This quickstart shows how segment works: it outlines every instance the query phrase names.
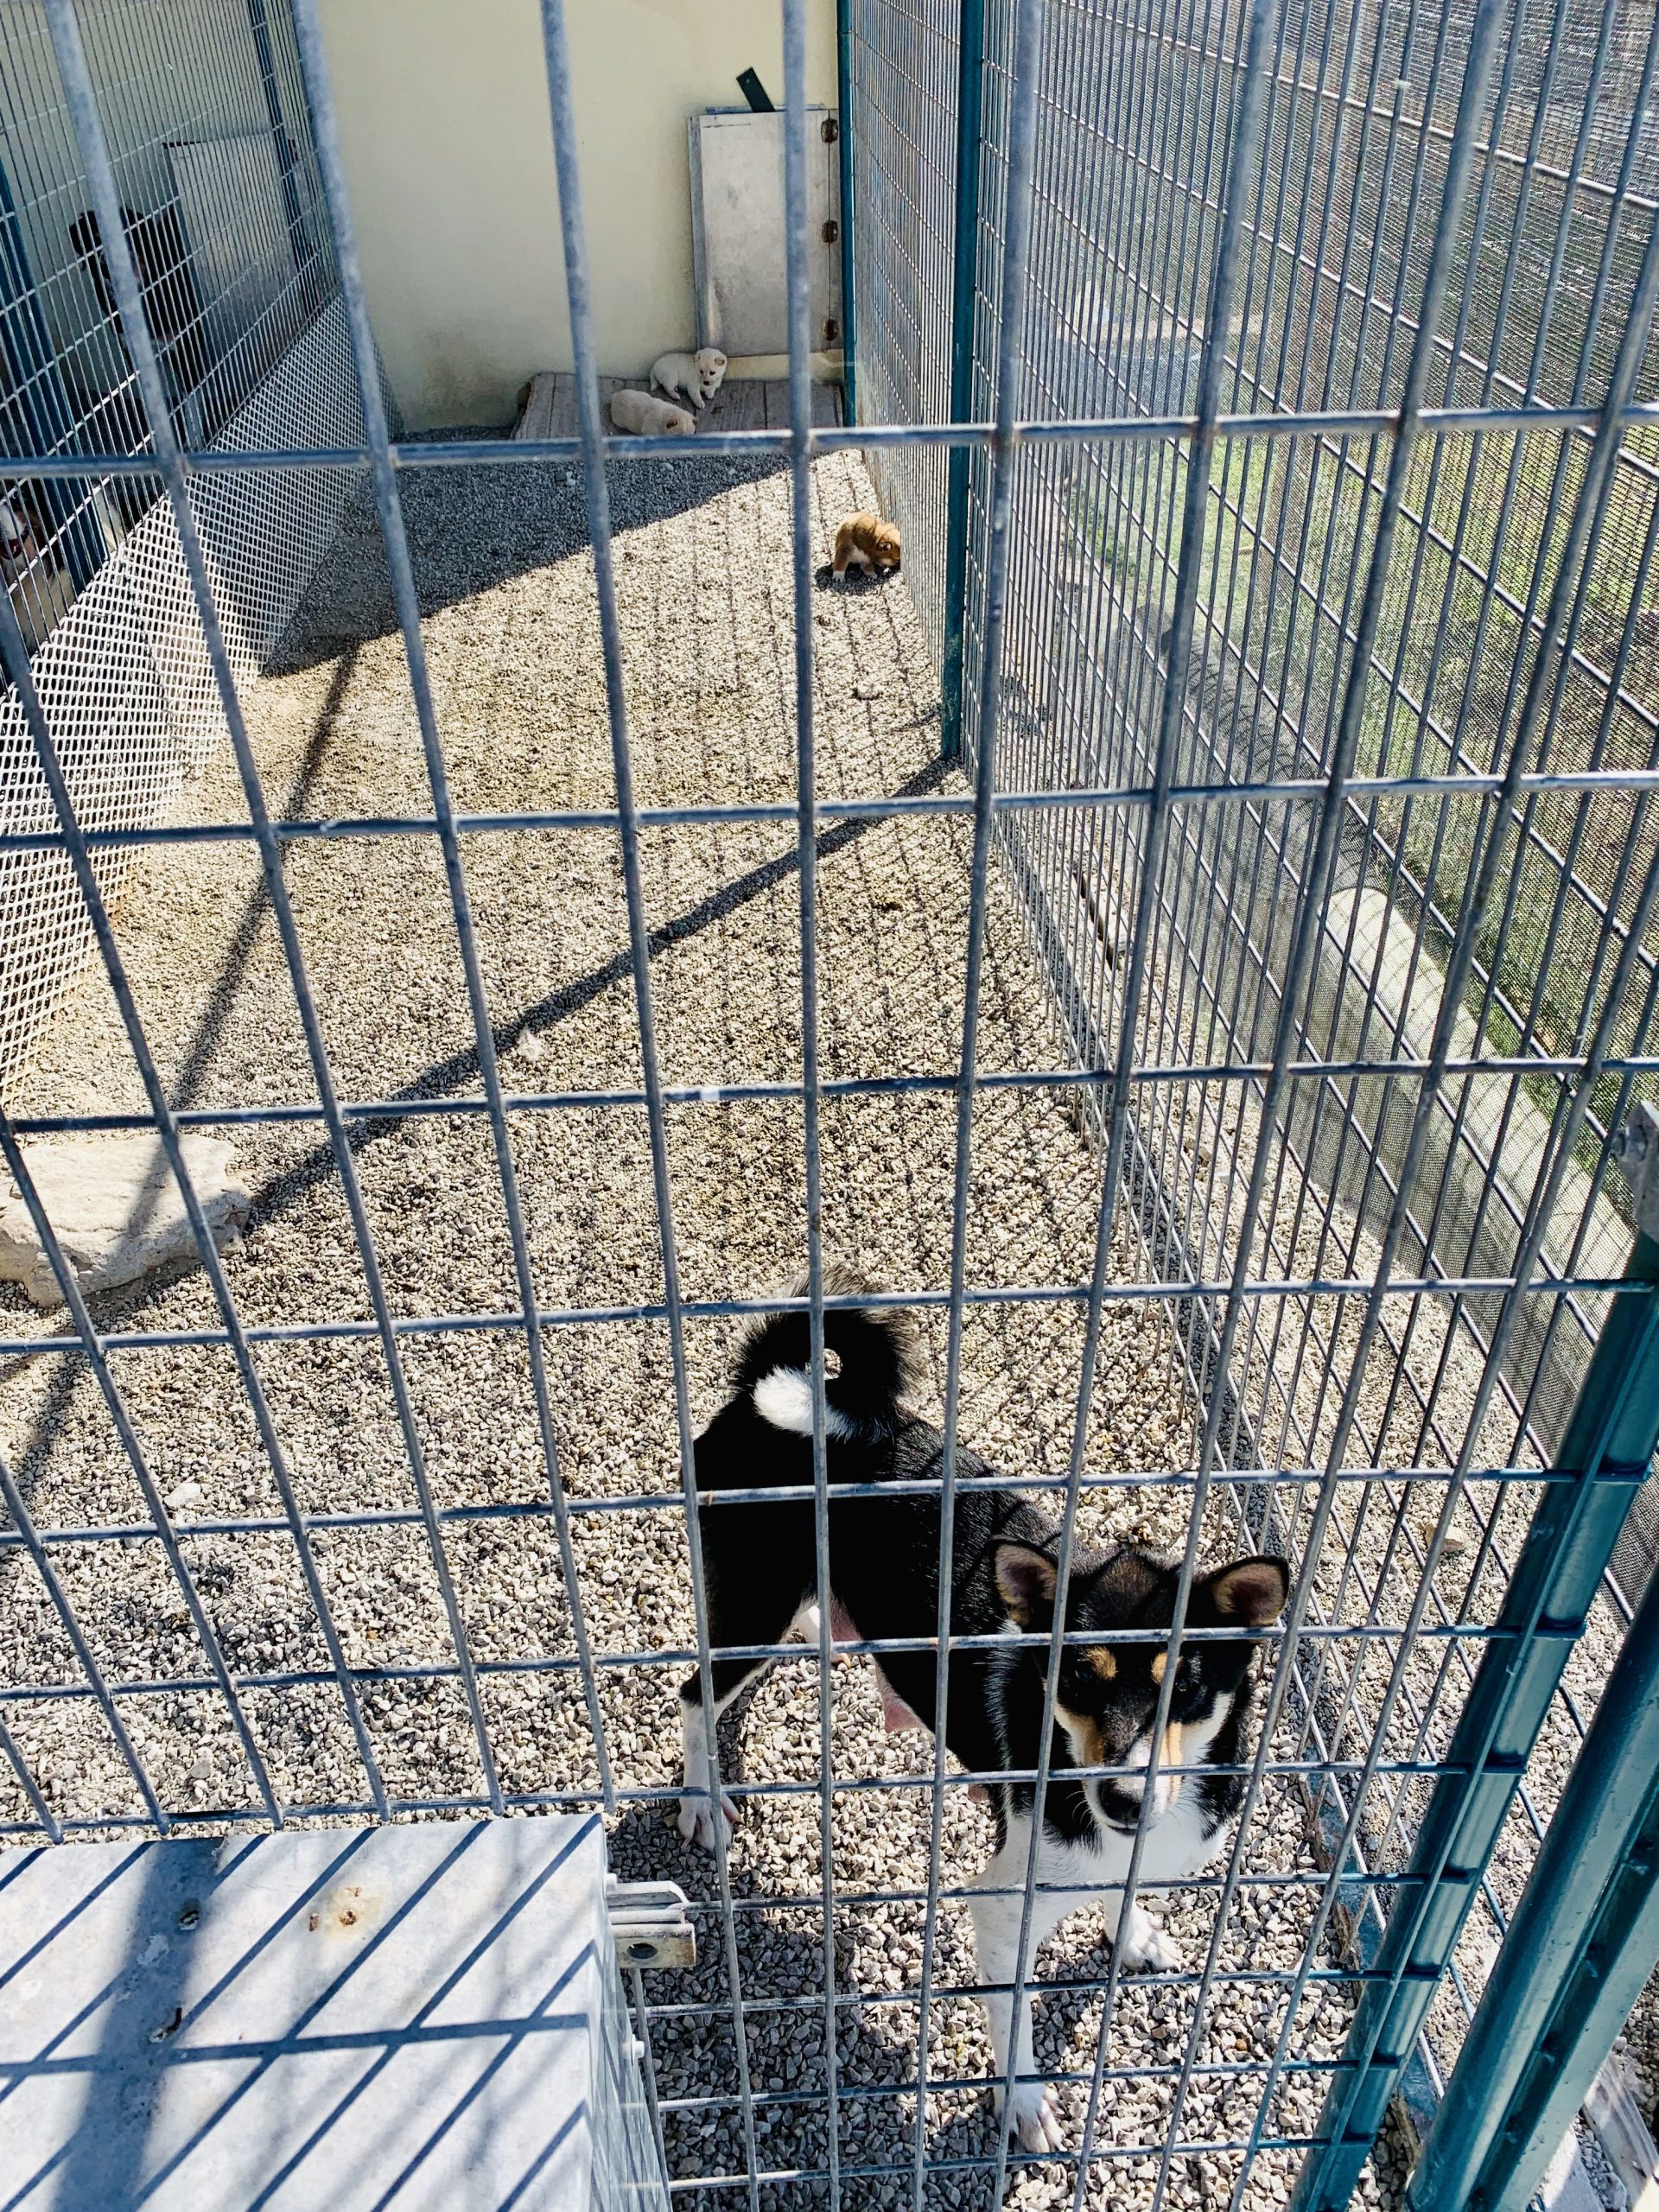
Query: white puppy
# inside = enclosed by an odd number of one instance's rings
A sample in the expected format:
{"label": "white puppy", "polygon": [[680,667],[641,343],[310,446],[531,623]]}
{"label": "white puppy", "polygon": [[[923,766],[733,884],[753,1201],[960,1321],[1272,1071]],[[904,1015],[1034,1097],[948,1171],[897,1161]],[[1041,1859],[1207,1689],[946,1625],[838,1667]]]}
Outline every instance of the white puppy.
{"label": "white puppy", "polygon": [[695,434],[696,420],[691,413],[653,395],[635,390],[624,390],[613,394],[609,404],[612,422],[617,429],[641,435],[673,435]]}
{"label": "white puppy", "polygon": [[728,366],[728,356],[714,347],[704,347],[694,353],[673,351],[658,357],[652,367],[651,384],[673,397],[683,394],[690,398],[694,408],[699,412],[717,393]]}

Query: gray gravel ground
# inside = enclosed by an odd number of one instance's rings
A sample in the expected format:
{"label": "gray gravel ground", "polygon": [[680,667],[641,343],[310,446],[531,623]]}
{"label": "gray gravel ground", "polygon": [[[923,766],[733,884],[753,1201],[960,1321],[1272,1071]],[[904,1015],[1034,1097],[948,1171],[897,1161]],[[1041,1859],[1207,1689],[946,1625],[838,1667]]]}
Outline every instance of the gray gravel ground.
{"label": "gray gravel ground", "polygon": [[[592,582],[573,485],[520,472],[435,472],[404,486],[428,613],[426,639],[455,803],[465,810],[607,805],[613,791]],[[640,802],[791,799],[793,670],[787,477],[746,465],[690,461],[615,474],[624,642]],[[347,1099],[477,1096],[452,914],[434,839],[291,843],[287,870],[339,1087]],[[520,1095],[637,1087],[640,1062],[616,840],[587,831],[468,836],[465,868],[507,1084]],[[825,2152],[820,1913],[818,1822],[816,1662],[780,1666],[726,1732],[744,1780],[806,1787],[750,1801],[731,1859],[761,2168],[817,2169]],[[793,1079],[800,1071],[798,909],[791,828],[786,823],[652,830],[642,841],[662,1072],[675,1084]],[[144,855],[121,907],[121,940],[154,1050],[177,1104],[304,1101],[313,1089],[272,925],[245,846]],[[521,1337],[493,1326],[404,1339],[404,1362],[439,1504],[486,1510],[448,1527],[448,1557],[474,1657],[491,1664],[570,1658],[574,1635],[550,1519],[532,1510],[549,1495]],[[967,895],[967,832],[960,821],[913,818],[828,832],[820,874],[823,1074],[945,1072],[957,1048]],[[370,519],[351,514],[274,669],[249,691],[249,720],[273,809],[298,817],[427,811],[418,733]],[[849,2203],[899,2202],[912,2156],[916,2024],[927,1851],[925,1791],[839,1789],[833,1815],[841,2155]],[[1250,2133],[1283,1999],[1259,1974],[1300,1960],[1316,1873],[1300,1799],[1272,1783],[1255,1817],[1201,2021],[1165,2203],[1226,2206],[1238,2160],[1201,2147]],[[505,1221],[486,1123],[463,1113],[366,1125],[356,1152],[389,1294],[403,1316],[497,1315],[514,1302]],[[543,1306],[587,1309],[658,1300],[662,1282],[643,1112],[600,1105],[514,1114],[516,1165]],[[694,1300],[765,1293],[804,1262],[801,1114],[790,1103],[677,1106],[670,1141],[683,1289]],[[826,793],[938,788],[938,683],[901,581],[816,594],[818,741]],[[885,1281],[941,1287],[948,1268],[955,1109],[947,1096],[824,1100],[825,1248]],[[745,2167],[712,1873],[658,1800],[627,1806],[612,1839],[618,1872],[678,1879],[702,1908],[700,1967],[654,1982],[652,2046],[671,2171],[712,2178]],[[1099,1166],[1060,1095],[1028,1089],[986,1095],[976,1116],[969,1276],[976,1284],[1074,1281],[1088,1273]],[[659,1323],[555,1326],[545,1336],[563,1483],[578,1503],[677,1494],[669,1346]],[[369,1313],[344,1206],[314,1123],[233,1131],[256,1215],[226,1268],[246,1322],[340,1321]],[[304,1505],[315,1512],[410,1508],[409,1467],[377,1344],[327,1339],[260,1348],[257,1364]],[[1110,1304],[1088,1446],[1090,1471],[1125,1480],[1087,1499],[1086,1530],[1183,1535],[1196,1440],[1160,1306]],[[181,1522],[277,1513],[276,1493],[227,1355],[187,1345],[114,1356],[114,1372]],[[972,1308],[965,1338],[963,1434],[1014,1472],[1058,1480],[1066,1464],[1081,1323],[1069,1304]],[[0,1434],[43,1526],[130,1527],[145,1516],[104,1408],[85,1377],[41,1358],[5,1376]],[[1090,2176],[1090,2205],[1151,2208],[1194,2001],[1192,1981],[1132,1977],[1116,1998],[1099,2140],[1125,2152]],[[680,1649],[692,1636],[683,1522],[672,1506],[577,1513],[574,1537],[586,1629],[601,1656]],[[410,1525],[318,1533],[317,1567],[353,1667],[442,1667],[454,1656],[426,1539]],[[983,2204],[991,2136],[985,2038],[959,1903],[942,1904],[926,2136],[934,2205]],[[112,1678],[168,1681],[200,1675],[200,1651],[156,1544],[130,1537],[58,1552],[65,1586]],[[318,1669],[323,1648],[286,1535],[193,1535],[185,1549],[233,1667],[256,1674]],[[575,1674],[503,1666],[482,1688],[503,1789],[551,1801],[594,1788],[595,1760]],[[478,1798],[480,1762],[457,1682],[420,1676],[371,1683],[364,1704],[388,1789],[397,1796]],[[253,1792],[222,1707],[184,1687],[122,1708],[167,1805],[208,1821]],[[338,1695],[327,1685],[251,1691],[246,1704],[280,1794],[299,1809],[360,1803],[364,1782]],[[142,1097],[105,986],[89,976],[10,1101],[18,1112],[135,1109]],[[94,1822],[137,1802],[92,1706],[11,1700],[6,1716],[54,1807]],[[1037,2045],[1079,2130],[1100,2024],[1103,1929],[1080,1915],[1042,1953]],[[1049,1007],[1008,895],[993,873],[981,1058],[986,1068],[1052,1065]],[[677,1662],[602,1671],[603,1725],[620,1783],[666,1791],[677,1774]],[[868,1666],[836,1667],[833,1770],[842,1783],[925,1773],[926,1738],[886,1735]],[[74,1662],[33,1569],[6,1555],[0,1680],[70,1681]],[[1302,2006],[1268,2134],[1306,2129],[1348,2020],[1345,1993],[1320,1982]],[[215,1322],[204,1279],[188,1274],[99,1301],[102,1327],[194,1330]],[[719,1403],[732,1325],[693,1320],[686,1343],[696,1419]],[[945,1834],[947,1886],[971,1878],[989,1850],[986,1816],[953,1791]],[[815,479],[820,557],[842,512],[874,500],[856,461],[836,458]],[[1216,1922],[1213,1895],[1173,1897],[1167,1924],[1198,1966]],[[1015,2166],[1013,2201],[1046,2209],[1070,2199],[1073,2168]],[[1295,2155],[1265,2152],[1244,2194],[1252,2212],[1284,2202]],[[186,802],[194,819],[236,817],[234,773],[222,759]],[[1389,2201],[1399,2164],[1386,2151],[1363,2201]],[[779,2182],[768,2202],[821,2202],[816,2183]],[[1144,1279],[1126,1223],[1114,1280]],[[0,1779],[4,1817],[23,1817],[22,1792]],[[41,1323],[2,1291],[14,1331]],[[929,1332],[937,1402],[944,1332]]]}

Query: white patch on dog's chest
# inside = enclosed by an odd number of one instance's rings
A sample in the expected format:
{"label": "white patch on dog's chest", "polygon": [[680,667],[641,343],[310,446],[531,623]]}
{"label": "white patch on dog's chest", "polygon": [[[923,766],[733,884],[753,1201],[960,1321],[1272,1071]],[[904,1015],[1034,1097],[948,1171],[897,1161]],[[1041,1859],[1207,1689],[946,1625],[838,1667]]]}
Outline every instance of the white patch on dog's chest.
{"label": "white patch on dog's chest", "polygon": [[[1206,1865],[1219,1847],[1221,1831],[1205,1834],[1203,1810],[1190,1786],[1147,1827],[1137,1874],[1137,1886],[1183,1882]],[[1112,1829],[1098,1832],[1098,1845],[1061,1840],[1044,1836],[1040,1879],[1065,1885],[1125,1882],[1135,1839],[1131,1834]],[[1019,1824],[1021,1859],[1028,1847],[1028,1824],[1022,1820]]]}
{"label": "white patch on dog's chest", "polygon": [[1151,1827],[1142,1855],[1141,1875],[1149,1880],[1181,1880],[1201,1870],[1216,1856],[1224,1840],[1226,1824],[1205,1831],[1205,1812],[1194,1778],[1190,1776],[1179,1798]]}
{"label": "white patch on dog's chest", "polygon": [[[810,1375],[803,1369],[779,1366],[757,1381],[752,1393],[753,1406],[763,1420],[785,1432],[810,1438],[813,1432],[813,1400]],[[857,1435],[857,1424],[832,1406],[825,1406],[825,1435],[830,1440],[843,1441]]]}

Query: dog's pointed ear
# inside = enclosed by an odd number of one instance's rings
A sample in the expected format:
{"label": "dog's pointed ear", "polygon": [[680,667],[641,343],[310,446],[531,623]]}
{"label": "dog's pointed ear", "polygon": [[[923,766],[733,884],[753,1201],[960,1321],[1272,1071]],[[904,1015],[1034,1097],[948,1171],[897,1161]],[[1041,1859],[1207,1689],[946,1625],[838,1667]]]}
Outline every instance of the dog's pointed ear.
{"label": "dog's pointed ear", "polygon": [[1217,1620],[1263,1628],[1279,1618],[1289,1595],[1290,1571],[1287,1560],[1277,1555],[1258,1555],[1232,1562],[1207,1577],[1205,1586]]}
{"label": "dog's pointed ear", "polygon": [[1052,1614],[1057,1580],[1056,1565],[1045,1553],[1021,1542],[1006,1540],[996,1546],[993,1568],[997,1588],[1010,1617],[1022,1628]]}

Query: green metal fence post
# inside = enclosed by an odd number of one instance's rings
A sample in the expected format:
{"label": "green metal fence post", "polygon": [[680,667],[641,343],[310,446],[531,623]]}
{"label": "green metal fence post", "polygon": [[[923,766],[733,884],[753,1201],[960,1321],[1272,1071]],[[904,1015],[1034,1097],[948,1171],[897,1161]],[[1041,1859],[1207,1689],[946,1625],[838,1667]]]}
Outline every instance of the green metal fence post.
{"label": "green metal fence post", "polygon": [[[984,0],[961,0],[960,23],[950,419],[954,424],[969,420],[973,403],[982,130]],[[970,450],[952,446],[948,458],[942,747],[946,757],[955,757],[961,749],[963,688],[963,638],[968,569],[968,526]]]}
{"label": "green metal fence post", "polygon": [[[1411,2212],[1468,2207],[1470,2212],[1522,2212],[1659,1960],[1659,1581],[1655,1576],[1627,1636],[1505,1939],[1408,2193]],[[1637,1243],[1628,1273],[1659,1285],[1659,1117],[1642,1108],[1626,1130],[1626,1168],[1637,1196]],[[1659,1294],[1649,1296],[1645,1367],[1627,1387],[1629,1433],[1616,1438],[1611,1456],[1651,1454],[1659,1442]],[[1635,1315],[1643,1301],[1621,1300]]]}
{"label": "green metal fence post", "polygon": [[856,330],[854,253],[855,197],[852,94],[853,67],[853,0],[836,0],[840,270],[841,274],[843,419],[849,426],[857,423],[855,351]]}
{"label": "green metal fence post", "polygon": [[[1397,1890],[1377,1957],[1357,2010],[1344,2060],[1319,2123],[1320,2146],[1307,2155],[1292,2212],[1344,2212],[1433,2001],[1573,1643],[1580,1633],[1635,1492],[1645,1478],[1659,1437],[1659,1244],[1646,1226],[1638,1233],[1624,1277],[1634,1287],[1614,1297],[1559,1451],[1560,1469],[1574,1478],[1550,1482],[1536,1510],[1421,1829],[1408,1877]],[[1465,2198],[1451,2188],[1411,2200],[1423,2212],[1463,2212]],[[1465,2094],[1471,2119],[1478,2120],[1485,2089],[1471,2069]],[[1489,2036],[1509,2034],[1511,2024],[1496,2011]]]}

